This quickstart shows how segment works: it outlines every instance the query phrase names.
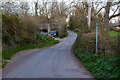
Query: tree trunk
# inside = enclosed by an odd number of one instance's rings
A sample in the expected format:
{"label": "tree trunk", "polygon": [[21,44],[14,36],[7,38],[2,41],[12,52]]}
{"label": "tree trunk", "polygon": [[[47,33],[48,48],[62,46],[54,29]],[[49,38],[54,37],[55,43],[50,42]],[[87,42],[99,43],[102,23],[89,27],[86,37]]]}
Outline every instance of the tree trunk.
{"label": "tree trunk", "polygon": [[103,35],[105,38],[105,43],[104,41],[105,49],[105,55],[107,53],[109,46],[109,39],[108,35],[109,27],[109,17],[110,7],[112,3],[113,2],[107,2],[107,4],[105,8],[104,23],[103,27],[105,31],[103,31]]}
{"label": "tree trunk", "polygon": [[88,5],[88,27],[90,28],[91,16],[91,9],[92,5],[91,0]]}
{"label": "tree trunk", "polygon": [[38,8],[38,2],[39,1],[35,2],[35,15],[38,16],[37,12]]}
{"label": "tree trunk", "polygon": [[109,17],[110,7],[112,3],[113,2],[107,2],[107,7],[106,5],[105,10],[104,21],[104,25],[103,26],[107,32],[109,29]]}

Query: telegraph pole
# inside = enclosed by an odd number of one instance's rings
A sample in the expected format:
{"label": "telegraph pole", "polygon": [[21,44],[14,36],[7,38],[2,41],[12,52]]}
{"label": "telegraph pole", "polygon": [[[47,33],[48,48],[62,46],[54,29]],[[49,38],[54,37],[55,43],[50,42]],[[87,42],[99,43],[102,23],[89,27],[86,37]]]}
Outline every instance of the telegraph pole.
{"label": "telegraph pole", "polygon": [[91,12],[92,4],[92,0],[89,0],[88,3],[88,27],[90,28],[91,16]]}

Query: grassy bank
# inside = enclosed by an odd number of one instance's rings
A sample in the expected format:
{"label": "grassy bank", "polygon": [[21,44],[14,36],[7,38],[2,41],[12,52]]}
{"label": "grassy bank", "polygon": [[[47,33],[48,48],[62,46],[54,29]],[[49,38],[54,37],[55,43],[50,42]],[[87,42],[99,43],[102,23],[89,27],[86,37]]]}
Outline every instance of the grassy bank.
{"label": "grassy bank", "polygon": [[74,44],[73,49],[75,54],[80,60],[81,62],[82,60],[83,65],[88,69],[95,78],[120,78],[120,55],[115,54],[113,55],[106,56],[96,55],[92,53],[85,53],[83,54],[80,50],[76,49],[75,45]]}
{"label": "grassy bank", "polygon": [[43,43],[39,45],[29,44],[30,45],[17,46],[16,48],[12,48],[7,50],[3,50],[2,53],[3,55],[1,56],[5,59],[10,60],[11,59],[11,55],[12,56],[18,52],[22,50],[32,49],[37,48],[42,48],[43,47],[52,45],[59,42],[60,41],[56,40],[54,41]]}
{"label": "grassy bank", "polygon": [[37,48],[44,48],[42,47],[53,45],[59,42],[59,40],[55,40],[55,39],[49,36],[47,36],[40,34],[41,35],[37,35],[37,41],[33,43],[19,45],[14,48],[6,49],[2,50],[2,56],[3,60],[2,63],[2,67],[4,67],[7,63],[8,62],[5,60],[10,60],[12,56],[16,54],[16,53],[21,51],[24,50],[32,49]]}
{"label": "grassy bank", "polygon": [[114,36],[118,36],[119,34],[119,32],[109,32],[109,34],[111,37]]}
{"label": "grassy bank", "polygon": [[2,67],[4,67],[5,66],[7,62],[4,61],[4,58],[6,60],[10,60],[12,56],[16,54],[16,53],[21,51],[24,50],[32,49],[37,48],[42,48],[48,46],[53,45],[59,42],[58,40],[53,40],[55,41],[52,41],[40,44],[41,45],[37,45],[29,44],[30,45],[17,46],[16,48],[12,48],[7,50],[3,50],[2,53],[3,63]]}

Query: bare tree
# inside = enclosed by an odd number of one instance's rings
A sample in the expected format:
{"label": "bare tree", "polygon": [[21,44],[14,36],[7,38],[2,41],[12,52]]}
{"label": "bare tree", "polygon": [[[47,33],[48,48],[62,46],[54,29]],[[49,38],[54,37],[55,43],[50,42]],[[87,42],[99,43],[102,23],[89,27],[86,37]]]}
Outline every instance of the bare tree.
{"label": "bare tree", "polygon": [[23,14],[28,14],[28,13],[30,9],[29,3],[27,2],[20,2],[20,7],[22,11],[20,12]]}
{"label": "bare tree", "polygon": [[35,6],[35,15],[38,16],[38,11],[37,13],[38,10],[38,0],[37,1],[37,2],[34,2]]}
{"label": "bare tree", "polygon": [[0,2],[1,5],[0,6],[2,11],[4,12],[11,13],[15,13],[19,14],[20,13],[19,10],[20,12],[20,7],[18,6],[20,6],[17,2],[13,2],[9,1],[10,2]]}
{"label": "bare tree", "polygon": [[[96,12],[96,16],[102,9],[105,9],[104,18],[104,28],[106,28],[106,30],[109,30],[109,21],[113,18],[119,16],[120,16],[120,13],[115,14],[119,8],[120,6],[119,7],[120,1],[112,2],[109,1],[111,0],[107,0],[107,1],[106,5],[99,9],[97,13]],[[112,6],[114,6],[117,5],[117,7],[114,12],[111,16],[109,16],[110,10]]]}

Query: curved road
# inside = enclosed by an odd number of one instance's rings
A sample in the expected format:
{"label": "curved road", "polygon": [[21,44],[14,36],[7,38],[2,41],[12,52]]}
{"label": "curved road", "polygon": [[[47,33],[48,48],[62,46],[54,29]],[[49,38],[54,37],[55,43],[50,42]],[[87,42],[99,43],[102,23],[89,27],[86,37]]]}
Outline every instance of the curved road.
{"label": "curved road", "polygon": [[69,35],[67,38],[61,40],[60,43],[57,44],[53,46],[45,48],[39,49],[35,49],[31,50],[23,51],[19,53],[14,57],[13,58],[11,62],[7,64],[7,65],[3,70],[3,77],[6,78],[93,78],[89,73],[78,61],[73,55],[72,51],[71,50],[72,46],[76,39],[77,35],[77,34],[71,31],[68,31]]}

